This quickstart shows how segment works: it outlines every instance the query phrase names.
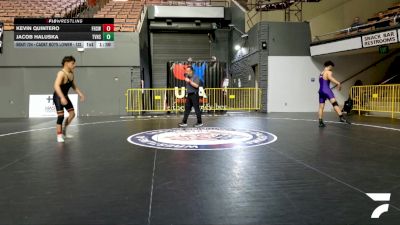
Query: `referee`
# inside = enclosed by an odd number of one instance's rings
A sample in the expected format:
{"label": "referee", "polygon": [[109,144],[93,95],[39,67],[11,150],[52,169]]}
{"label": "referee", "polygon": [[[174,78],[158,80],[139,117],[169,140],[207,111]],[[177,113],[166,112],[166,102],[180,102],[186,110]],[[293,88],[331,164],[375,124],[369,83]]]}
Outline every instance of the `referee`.
{"label": "referee", "polygon": [[197,118],[197,123],[193,126],[195,127],[199,127],[203,126],[201,115],[201,113],[199,103],[199,90],[200,82],[199,77],[193,74],[193,70],[190,66],[186,68],[185,78],[187,95],[185,108],[184,117],[181,124],[180,122],[179,125],[181,127],[187,127],[187,120],[191,111],[192,107],[194,107]]}

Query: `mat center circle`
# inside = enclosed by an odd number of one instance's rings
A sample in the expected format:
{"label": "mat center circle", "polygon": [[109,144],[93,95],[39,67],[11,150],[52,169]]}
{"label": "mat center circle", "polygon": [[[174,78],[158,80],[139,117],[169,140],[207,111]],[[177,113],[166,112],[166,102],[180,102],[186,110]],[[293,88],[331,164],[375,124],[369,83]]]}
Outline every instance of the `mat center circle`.
{"label": "mat center circle", "polygon": [[131,143],[136,145],[145,147],[169,150],[215,150],[232,149],[252,147],[269,144],[277,140],[277,138],[274,134],[264,131],[228,128],[206,127],[201,128],[185,128],[183,129],[179,128],[169,129],[153,130],[131,135],[127,140]]}

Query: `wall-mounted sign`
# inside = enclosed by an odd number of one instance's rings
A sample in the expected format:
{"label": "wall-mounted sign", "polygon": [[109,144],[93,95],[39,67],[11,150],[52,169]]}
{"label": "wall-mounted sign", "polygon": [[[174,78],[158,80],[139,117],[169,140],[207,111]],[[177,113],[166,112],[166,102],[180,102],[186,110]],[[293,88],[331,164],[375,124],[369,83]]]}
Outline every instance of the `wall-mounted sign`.
{"label": "wall-mounted sign", "polygon": [[398,35],[396,30],[392,30],[388,31],[362,36],[362,39],[363,47],[370,47],[384,45],[388,44],[397,43],[398,41]]}

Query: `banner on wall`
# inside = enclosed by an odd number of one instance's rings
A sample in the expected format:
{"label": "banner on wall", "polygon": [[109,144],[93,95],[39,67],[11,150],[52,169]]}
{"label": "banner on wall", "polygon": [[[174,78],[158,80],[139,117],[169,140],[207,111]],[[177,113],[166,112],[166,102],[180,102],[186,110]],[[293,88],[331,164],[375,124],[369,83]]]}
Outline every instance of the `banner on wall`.
{"label": "banner on wall", "polygon": [[[179,110],[183,111],[186,100],[185,91],[186,82],[185,81],[185,73],[188,66],[192,67],[195,75],[199,78],[200,82],[199,97],[200,95],[200,102],[202,110],[207,110],[209,103],[207,94],[205,90],[207,88],[211,89],[216,88],[228,87],[229,82],[227,67],[227,63],[214,60],[207,60],[203,61],[171,61],[167,63],[167,88],[175,88],[175,94],[174,98],[166,98],[166,106],[175,111],[175,107],[179,107]],[[218,103],[214,102],[224,108],[224,103],[222,102]]]}
{"label": "banner on wall", "polygon": [[4,28],[4,23],[0,21],[0,54],[2,54],[3,48],[3,44]]}
{"label": "banner on wall", "polygon": [[[48,94],[50,95],[30,95],[29,98],[29,118],[48,117],[57,117],[55,106],[53,102],[53,94]],[[78,115],[78,95],[76,94],[70,94],[68,96],[72,103],[74,107],[76,115]],[[68,112],[64,109],[65,116],[68,116]]]}
{"label": "banner on wall", "polygon": [[187,67],[190,66],[193,68],[194,74],[198,76],[200,80],[201,84],[204,88],[221,88],[223,83],[224,79],[228,77],[227,72],[227,65],[225,62],[213,61],[196,61],[192,62],[186,61],[171,61],[167,63],[168,72],[167,70],[167,88],[184,87],[185,85],[185,72]]}

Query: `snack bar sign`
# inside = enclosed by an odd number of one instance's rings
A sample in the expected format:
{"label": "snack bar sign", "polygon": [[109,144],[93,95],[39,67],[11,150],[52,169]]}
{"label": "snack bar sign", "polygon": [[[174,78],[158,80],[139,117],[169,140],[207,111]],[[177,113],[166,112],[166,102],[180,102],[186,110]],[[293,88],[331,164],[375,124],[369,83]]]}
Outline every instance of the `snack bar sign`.
{"label": "snack bar sign", "polygon": [[388,44],[397,43],[398,41],[398,35],[396,30],[391,30],[389,31],[388,31],[362,36],[363,45],[364,49],[366,47],[370,47],[384,45]]}

